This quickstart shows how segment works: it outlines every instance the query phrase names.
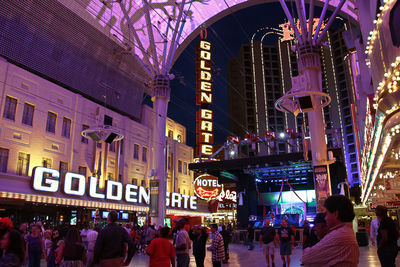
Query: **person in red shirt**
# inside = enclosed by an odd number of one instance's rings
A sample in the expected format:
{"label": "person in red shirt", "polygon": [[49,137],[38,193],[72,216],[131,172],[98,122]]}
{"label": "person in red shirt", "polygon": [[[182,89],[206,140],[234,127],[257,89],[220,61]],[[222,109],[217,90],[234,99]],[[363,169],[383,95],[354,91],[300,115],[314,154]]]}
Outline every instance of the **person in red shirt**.
{"label": "person in red shirt", "polygon": [[175,267],[175,250],[171,242],[167,239],[170,231],[169,227],[164,227],[160,229],[160,238],[153,239],[148,247],[147,246],[146,252],[150,257],[149,267],[171,267],[169,266]]}

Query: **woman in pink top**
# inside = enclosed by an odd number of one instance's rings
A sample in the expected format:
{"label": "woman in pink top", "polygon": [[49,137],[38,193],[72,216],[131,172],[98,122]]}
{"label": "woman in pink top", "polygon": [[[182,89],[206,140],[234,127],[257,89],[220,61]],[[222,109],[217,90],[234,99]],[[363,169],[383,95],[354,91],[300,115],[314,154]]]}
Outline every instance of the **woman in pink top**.
{"label": "woman in pink top", "polygon": [[147,246],[146,252],[150,257],[149,267],[171,267],[169,266],[175,267],[175,250],[171,242],[167,238],[169,234],[170,230],[167,226],[160,229],[160,238],[153,239],[148,247]]}

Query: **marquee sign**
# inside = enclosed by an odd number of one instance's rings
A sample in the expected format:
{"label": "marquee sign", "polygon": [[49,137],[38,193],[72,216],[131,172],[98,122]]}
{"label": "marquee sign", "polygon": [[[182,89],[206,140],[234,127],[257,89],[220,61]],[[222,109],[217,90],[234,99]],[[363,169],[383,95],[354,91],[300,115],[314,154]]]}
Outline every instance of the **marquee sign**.
{"label": "marquee sign", "polygon": [[[63,191],[66,195],[81,196],[85,195],[87,193],[90,198],[103,199],[118,201],[123,201],[131,203],[138,203],[149,204],[150,200],[150,195],[148,190],[144,187],[131,184],[123,184],[120,182],[109,180],[106,181],[106,185],[105,192],[99,192],[97,185],[99,181],[97,177],[89,177],[89,183],[87,184],[85,176],[80,174],[68,172],[65,175],[63,187]],[[51,193],[58,192],[62,184],[60,180],[60,174],[58,170],[41,167],[35,167],[33,170],[32,180],[33,190]],[[197,209],[197,197],[193,196],[176,193],[175,192],[171,193],[167,192],[166,197],[166,207],[181,208],[195,210]],[[77,186],[73,186],[73,184],[77,184]]]}
{"label": "marquee sign", "polygon": [[213,111],[208,108],[212,103],[213,98],[212,89],[212,74],[211,51],[211,43],[205,40],[206,36],[206,30],[203,30],[201,34],[202,38],[199,43],[196,52],[196,105],[199,105],[200,107],[196,114],[196,135],[197,155],[211,156],[213,153]]}
{"label": "marquee sign", "polygon": [[231,188],[224,188],[224,184],[219,184],[218,177],[213,176],[208,174],[204,174],[197,177],[193,182],[194,186],[194,191],[197,196],[202,199],[210,201],[211,200],[217,200],[220,202],[232,202],[237,203],[237,196],[236,192]]}
{"label": "marquee sign", "polygon": [[194,191],[197,196],[202,199],[207,200],[211,200],[215,199],[222,193],[223,189],[223,185],[219,184],[218,181],[218,177],[213,176],[208,174],[204,174],[199,176],[193,181],[194,187]]}
{"label": "marquee sign", "polygon": [[[278,26],[282,29],[283,33],[283,38],[282,36],[281,41],[293,40],[294,38],[294,30],[291,26],[289,22],[285,23]],[[314,18],[313,20],[312,31],[313,35],[314,35],[320,19],[318,18]],[[326,26],[326,22],[324,21],[322,21],[319,32],[319,34],[322,33],[323,30]],[[302,30],[300,26],[300,20],[296,20],[296,25],[298,30],[301,35],[302,31]],[[307,22],[307,26],[309,22],[309,20],[308,19]]]}

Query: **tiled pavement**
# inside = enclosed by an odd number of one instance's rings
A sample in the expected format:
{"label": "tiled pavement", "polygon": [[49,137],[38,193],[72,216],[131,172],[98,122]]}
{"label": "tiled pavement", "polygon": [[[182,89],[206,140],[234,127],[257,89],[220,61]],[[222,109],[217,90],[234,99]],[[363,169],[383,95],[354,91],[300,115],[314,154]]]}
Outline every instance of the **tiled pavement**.
{"label": "tiled pavement", "polygon": [[[255,267],[267,267],[262,250],[256,245],[254,250],[250,251],[243,245],[235,244],[230,244],[230,260],[228,264],[222,264],[222,267],[238,267],[242,266]],[[360,256],[359,267],[380,267],[379,260],[376,253],[376,247],[368,246],[370,247],[360,247]],[[147,267],[149,258],[147,255],[139,254],[140,255],[135,255],[129,267]],[[302,249],[297,247],[293,252],[291,259],[291,267],[295,267],[300,266],[300,260]],[[283,266],[279,254],[279,250],[277,247],[275,250],[276,255],[275,259],[275,263],[277,267]],[[212,267],[210,252],[207,252],[205,263],[205,267]],[[191,257],[190,267],[196,267],[195,260],[192,254]],[[396,260],[397,266],[400,266],[400,256],[398,256]],[[46,263],[43,259],[41,266],[45,267]]]}
{"label": "tiled pavement", "polygon": [[[241,266],[256,267],[260,267],[267,266],[261,249],[257,245],[254,250],[250,251],[243,245],[231,244],[230,247],[230,262],[227,264],[222,264],[222,267],[237,267]],[[360,256],[359,267],[378,267],[380,266],[376,251],[376,247],[370,247],[360,247]],[[148,256],[143,254],[135,256],[130,266],[133,267],[143,267],[148,266]],[[301,256],[302,250],[301,248],[296,248],[293,252],[291,263],[291,267],[301,266],[299,261]],[[279,255],[279,249],[276,248],[275,251],[276,255],[275,259],[275,263],[277,267],[282,266],[282,262]],[[205,262],[205,267],[212,267],[211,259],[211,255],[208,251]],[[190,267],[196,267],[195,261],[193,255],[191,258]],[[400,266],[400,255],[397,258],[397,266]]]}

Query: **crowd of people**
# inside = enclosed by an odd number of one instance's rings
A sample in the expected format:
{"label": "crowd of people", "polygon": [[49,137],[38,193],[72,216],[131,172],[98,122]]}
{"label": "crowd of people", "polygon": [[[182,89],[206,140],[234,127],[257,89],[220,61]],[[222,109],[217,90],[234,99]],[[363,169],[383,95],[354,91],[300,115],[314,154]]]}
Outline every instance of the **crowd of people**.
{"label": "crowd of people", "polygon": [[[203,267],[207,249],[212,253],[213,266],[221,266],[222,262],[226,263],[229,259],[229,242],[231,242],[232,230],[230,226],[226,229],[224,225],[211,225],[210,230],[200,225],[189,226],[186,220],[182,218],[175,221],[175,228],[171,230],[168,226],[158,227],[153,225],[133,226],[129,224],[121,225],[117,223],[118,216],[117,212],[111,211],[108,216],[106,225],[101,228],[99,224],[91,228],[85,224],[80,231],[74,226],[56,228],[46,227],[40,222],[28,224],[23,222],[17,229],[9,218],[0,218],[0,266],[9,267],[40,267],[45,260],[47,267],[90,267],[94,266],[109,267],[127,266],[135,254],[146,254],[150,256],[149,266],[154,267],[172,266],[183,267],[189,266],[190,256],[189,254],[192,250],[198,267]],[[210,232],[212,237],[212,243],[207,247]]]}
{"label": "crowd of people", "polygon": [[[352,225],[355,215],[352,202],[347,198],[341,195],[335,195],[326,199],[324,205],[325,209],[325,213],[318,213],[313,221],[314,227],[310,228],[308,221],[304,222],[303,235],[301,265],[306,266],[336,266],[351,267],[358,266],[359,262],[359,246],[353,230]],[[372,224],[371,231],[371,238],[372,244],[377,244],[377,253],[382,267],[396,267],[395,261],[398,251],[397,241],[398,237],[398,230],[393,220],[388,216],[386,207],[382,206],[377,206],[375,211],[377,218]],[[281,227],[277,230],[270,226],[270,222],[267,218],[265,225],[261,231],[259,242],[264,251],[266,259],[267,266],[275,266],[274,259],[275,247],[279,247],[281,259],[284,267],[290,267],[290,256],[295,245],[295,234],[294,230],[287,226],[287,220],[282,220]]]}
{"label": "crowd of people", "polygon": [[[44,227],[40,222],[28,224],[24,223],[16,229],[9,218],[0,218],[0,266],[9,267],[39,267],[44,258],[48,267],[90,267],[94,266],[107,267],[128,266],[136,253],[141,253],[149,255],[149,267],[189,267],[190,253],[193,253],[197,267],[204,267],[206,251],[210,251],[213,267],[217,267],[229,262],[229,245],[232,241],[233,232],[231,225],[211,224],[209,229],[200,225],[189,226],[187,221],[183,218],[174,221],[176,228],[170,229],[167,225],[158,227],[151,225],[137,226],[117,224],[118,214],[114,210],[108,214],[107,223],[103,228],[98,225],[90,229],[86,224],[80,232],[75,226],[53,229]],[[310,227],[305,220],[303,231],[301,264],[305,266],[358,266],[359,260],[359,252],[358,243],[352,228],[352,222],[355,216],[352,202],[346,197],[339,195],[335,195],[328,198],[325,202],[325,213],[318,213],[313,222],[314,227]],[[296,243],[296,229],[288,225],[286,219],[282,220],[280,228],[276,229],[269,224],[271,220],[267,219],[261,231],[258,241],[264,252],[267,266],[275,266],[275,248],[278,247],[284,267],[289,267],[291,263],[291,255]],[[373,246],[376,242],[378,256],[382,266],[396,266],[395,261],[398,251],[397,241],[398,237],[398,231],[394,222],[387,214],[387,209],[383,206],[376,206],[376,212],[377,220],[372,222],[371,233],[371,239]],[[249,224],[246,237],[248,249],[253,250],[254,231],[253,226]]]}

